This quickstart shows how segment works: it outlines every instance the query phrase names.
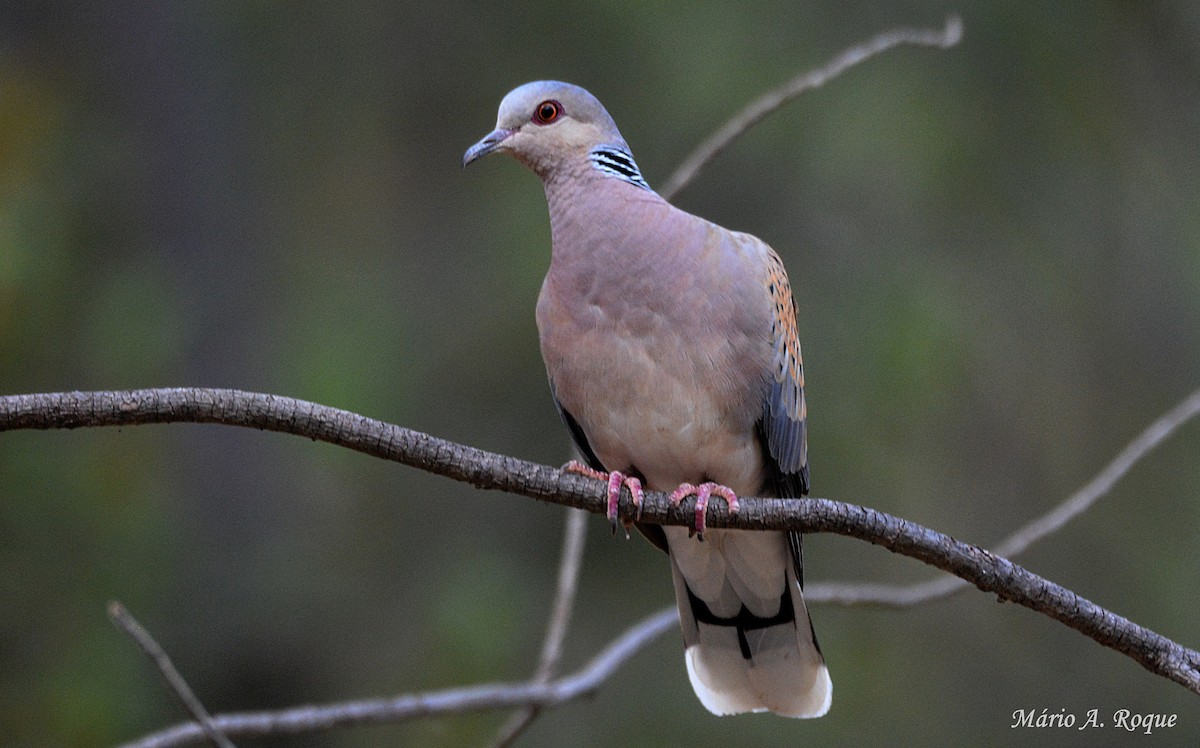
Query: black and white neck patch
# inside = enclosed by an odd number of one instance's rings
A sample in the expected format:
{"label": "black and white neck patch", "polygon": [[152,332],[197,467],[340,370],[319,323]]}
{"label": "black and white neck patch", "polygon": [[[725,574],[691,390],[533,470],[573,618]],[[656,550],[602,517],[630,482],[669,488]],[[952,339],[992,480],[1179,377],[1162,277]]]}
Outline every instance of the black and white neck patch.
{"label": "black and white neck patch", "polygon": [[607,174],[647,190],[651,189],[643,177],[631,154],[627,151],[613,146],[603,145],[593,148],[589,153],[589,159],[595,168]]}

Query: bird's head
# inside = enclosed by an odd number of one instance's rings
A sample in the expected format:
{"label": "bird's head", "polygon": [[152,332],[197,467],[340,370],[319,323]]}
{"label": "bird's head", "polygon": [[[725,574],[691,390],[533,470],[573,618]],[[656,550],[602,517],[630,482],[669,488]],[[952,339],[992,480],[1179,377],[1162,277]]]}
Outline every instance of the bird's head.
{"label": "bird's head", "polygon": [[613,120],[597,99],[580,86],[557,81],[535,81],[518,87],[506,95],[500,105],[495,129],[467,150],[463,158],[463,167],[488,154],[499,151],[507,152],[544,178],[565,163],[585,157],[596,146],[611,146],[624,150],[628,149]]}

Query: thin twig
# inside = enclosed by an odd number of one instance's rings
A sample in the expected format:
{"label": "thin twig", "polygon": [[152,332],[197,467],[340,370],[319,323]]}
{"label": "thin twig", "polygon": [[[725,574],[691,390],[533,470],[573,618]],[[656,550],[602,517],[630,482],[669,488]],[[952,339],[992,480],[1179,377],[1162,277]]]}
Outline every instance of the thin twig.
{"label": "thin twig", "polygon": [[806,91],[819,87],[848,69],[898,45],[932,46],[945,49],[956,45],[962,37],[962,25],[958,16],[950,16],[942,30],[910,29],[897,29],[883,33],[863,44],[847,49],[821,67],[799,75],[753,101],[700,144],[680,165],[658,192],[668,200],[693,179],[698,171],[735,140],[782,106]]}
{"label": "thin twig", "polygon": [[[1056,507],[1022,527],[995,546],[995,554],[1010,558],[1023,552],[1036,542],[1058,531],[1111,491],[1120,479],[1151,451],[1166,440],[1183,425],[1200,413],[1200,390],[1197,390],[1151,424],[1128,444],[1095,477]],[[810,584],[806,590],[806,597],[809,601],[850,605],[872,605],[905,607],[947,597],[968,587],[964,581],[956,577],[941,576],[931,580],[911,585],[878,585],[839,583]]]}
{"label": "thin twig", "polygon": [[569,510],[567,515],[555,602],[536,673],[538,682],[548,682],[561,658],[563,645],[573,609],[586,535],[587,513],[579,510]]}
{"label": "thin twig", "polygon": [[[221,423],[291,433],[340,445],[475,485],[479,488],[504,491],[601,514],[607,512],[606,487],[603,481],[450,442],[341,410],[280,396],[211,389],[169,389],[110,392],[36,394],[0,397],[0,431],[16,428],[57,428],[173,422]],[[1131,658],[1150,671],[1175,681],[1200,695],[1200,654],[1095,604],[995,554],[917,524],[867,507],[824,499],[746,498],[740,499],[740,511],[732,515],[723,501],[708,505],[707,526],[752,530],[792,530],[800,532],[831,532],[858,538],[966,579],[980,589],[1042,613]],[[618,508],[618,518],[665,525],[694,526],[693,500],[673,506],[664,492],[649,491],[636,511],[627,490],[622,493]]]}
{"label": "thin twig", "polygon": [[233,744],[213,721],[203,705],[174,666],[167,654],[151,635],[119,601],[111,601],[108,607],[108,614],[113,623],[129,635],[148,658],[153,662],[172,691],[184,708],[198,724],[201,737],[205,738],[217,748],[236,748]]}
{"label": "thin twig", "polygon": [[[544,684],[532,682],[487,684],[391,698],[354,701],[318,706],[304,706],[276,711],[231,713],[214,716],[213,721],[226,735],[245,736],[281,735],[318,732],[351,725],[393,724],[417,718],[532,705],[547,708],[567,702],[593,692],[638,651],[678,623],[677,612],[673,606],[656,613],[631,627],[609,644],[578,672]],[[193,722],[174,726],[127,744],[120,748],[174,748],[204,739],[203,733]]]}
{"label": "thin twig", "polygon": [[[561,658],[563,646],[572,613],[584,548],[587,513],[579,510],[568,510],[563,537],[563,545],[555,598],[537,669],[532,682],[543,685],[551,680]],[[530,705],[513,714],[497,734],[494,748],[506,748],[516,740],[541,712],[542,706]]]}

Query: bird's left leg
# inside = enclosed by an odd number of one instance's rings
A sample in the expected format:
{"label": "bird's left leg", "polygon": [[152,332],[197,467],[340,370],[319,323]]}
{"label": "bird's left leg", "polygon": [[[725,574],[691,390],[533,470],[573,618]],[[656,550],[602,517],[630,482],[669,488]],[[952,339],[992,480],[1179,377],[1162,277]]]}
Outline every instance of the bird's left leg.
{"label": "bird's left leg", "polygon": [[562,469],[600,480],[607,481],[607,516],[615,533],[617,524],[619,500],[622,486],[628,487],[639,518],[644,497],[643,487],[639,478],[617,471],[606,472],[594,469],[575,460],[571,460]]}
{"label": "bird's left leg", "polygon": [[709,498],[713,495],[720,496],[726,500],[730,514],[736,514],[739,509],[738,500],[734,491],[726,486],[712,482],[704,482],[697,486],[689,483],[684,483],[672,492],[669,498],[672,505],[678,507],[683,499],[692,495],[696,495],[695,510],[695,533],[703,537],[706,527],[706,511]]}

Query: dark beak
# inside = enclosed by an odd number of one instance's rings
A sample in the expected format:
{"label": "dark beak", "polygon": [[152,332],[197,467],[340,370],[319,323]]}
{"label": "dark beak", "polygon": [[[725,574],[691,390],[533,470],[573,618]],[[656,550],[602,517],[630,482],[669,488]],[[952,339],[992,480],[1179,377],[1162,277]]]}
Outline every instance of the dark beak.
{"label": "dark beak", "polygon": [[498,149],[507,138],[513,134],[514,130],[496,129],[468,149],[465,153],[463,159],[463,167]]}

